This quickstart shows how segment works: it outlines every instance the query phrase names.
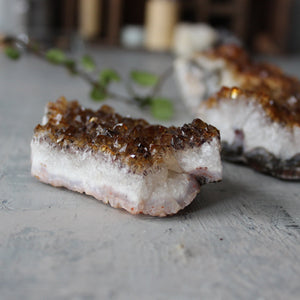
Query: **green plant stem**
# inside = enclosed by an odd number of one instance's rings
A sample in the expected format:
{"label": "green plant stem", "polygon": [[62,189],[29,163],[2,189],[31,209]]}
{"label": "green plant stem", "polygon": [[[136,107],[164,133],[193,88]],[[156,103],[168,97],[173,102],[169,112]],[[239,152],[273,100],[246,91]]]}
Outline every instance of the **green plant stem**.
{"label": "green plant stem", "polygon": [[[49,62],[46,57],[46,53],[42,50],[34,46],[30,41],[26,42],[18,38],[10,36],[6,36],[3,40],[4,45],[19,45],[24,48],[29,52],[35,55],[39,58],[49,63]],[[77,76],[81,78],[92,86],[95,87],[105,90],[106,88],[97,81],[94,79],[87,73],[80,69],[76,66],[76,67],[75,71]],[[107,96],[112,99],[121,100],[126,103],[135,104],[134,100],[123,95],[121,95],[117,93],[109,91],[106,91]],[[68,68],[63,64],[58,65],[62,67],[66,69]]]}
{"label": "green plant stem", "polygon": [[[94,79],[90,74],[79,68],[76,62],[72,70],[73,70],[76,75],[88,83],[94,88],[99,89],[106,94],[108,98],[119,101],[127,103],[136,105],[143,109],[151,104],[151,100],[158,94],[162,86],[167,79],[173,72],[173,68],[172,66],[167,69],[162,73],[157,82],[148,94],[144,96],[139,96],[134,90],[130,83],[123,80],[123,82],[129,96],[125,96],[111,91],[104,85],[100,82]],[[40,59],[49,63],[51,63],[47,57],[46,52],[41,49],[36,45],[29,40],[28,42],[13,36],[7,36],[2,39],[2,43],[6,46],[20,46],[25,49],[30,53],[34,55]],[[57,65],[64,68],[64,69],[69,70],[67,66],[63,63],[58,63]]]}
{"label": "green plant stem", "polygon": [[159,76],[159,80],[158,81],[150,93],[149,98],[155,98],[161,89],[166,80],[173,74],[173,66],[171,65]]}

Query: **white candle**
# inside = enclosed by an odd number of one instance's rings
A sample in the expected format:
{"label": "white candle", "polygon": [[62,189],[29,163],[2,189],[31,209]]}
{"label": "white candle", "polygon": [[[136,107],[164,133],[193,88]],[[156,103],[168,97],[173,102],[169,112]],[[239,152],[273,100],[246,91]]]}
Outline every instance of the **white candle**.
{"label": "white candle", "polygon": [[26,20],[28,9],[28,5],[27,1],[23,0],[0,0],[0,33],[9,35],[9,34],[13,35],[17,35],[22,33],[26,33],[27,29],[26,28]]}
{"label": "white candle", "polygon": [[90,39],[94,38],[99,34],[100,30],[100,18],[101,4],[99,0],[80,0],[79,10],[80,31],[79,29],[81,36],[85,39]]}
{"label": "white candle", "polygon": [[178,17],[178,5],[177,1],[167,0],[149,0],[146,5],[146,36],[145,45],[148,49],[153,50],[168,50],[172,47],[174,30]]}

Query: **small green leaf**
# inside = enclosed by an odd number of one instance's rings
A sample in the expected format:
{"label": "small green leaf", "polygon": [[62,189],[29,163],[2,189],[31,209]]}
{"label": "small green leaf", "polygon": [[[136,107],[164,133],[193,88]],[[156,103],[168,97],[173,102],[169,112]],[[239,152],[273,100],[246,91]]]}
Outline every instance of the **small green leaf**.
{"label": "small green leaf", "polygon": [[101,71],[99,75],[99,81],[101,85],[107,86],[110,82],[114,81],[118,82],[120,81],[120,77],[116,71],[112,69],[105,69]]}
{"label": "small green leaf", "polygon": [[81,60],[81,63],[85,70],[90,72],[91,71],[95,70],[96,66],[94,61],[92,57],[88,55],[84,55]]}
{"label": "small green leaf", "polygon": [[76,65],[76,64],[75,60],[71,59],[66,59],[64,63],[69,72],[74,75],[75,74],[77,74]]}
{"label": "small green leaf", "polygon": [[138,84],[142,86],[154,86],[158,81],[158,76],[148,72],[135,70],[131,72],[130,76],[133,81]]}
{"label": "small green leaf", "polygon": [[66,57],[65,53],[62,50],[54,48],[49,50],[46,53],[46,57],[48,61],[54,64],[61,64],[65,62],[66,61]]}
{"label": "small green leaf", "polygon": [[90,93],[90,97],[95,101],[102,101],[106,99],[107,97],[107,96],[106,92],[102,89],[98,87],[94,87],[91,91]]}
{"label": "small green leaf", "polygon": [[156,118],[162,120],[169,120],[173,115],[173,105],[171,101],[167,99],[163,98],[154,98],[156,99],[152,99],[150,103],[151,111],[152,115]]}
{"label": "small green leaf", "polygon": [[15,60],[19,59],[20,55],[20,54],[19,50],[14,47],[9,46],[5,48],[5,53],[10,59]]}

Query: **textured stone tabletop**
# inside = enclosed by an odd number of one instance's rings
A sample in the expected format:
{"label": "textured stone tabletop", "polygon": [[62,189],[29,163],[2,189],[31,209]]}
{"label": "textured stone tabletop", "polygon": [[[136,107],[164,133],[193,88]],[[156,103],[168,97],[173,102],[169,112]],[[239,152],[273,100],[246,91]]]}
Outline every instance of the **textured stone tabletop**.
{"label": "textured stone tabletop", "polygon": [[[224,163],[224,179],[222,183],[204,186],[192,204],[176,216],[165,218],[130,215],[124,211],[112,208],[97,201],[91,197],[42,184],[30,176],[30,141],[34,127],[41,119],[46,103],[63,95],[70,99],[78,98],[83,105],[96,108],[100,105],[88,100],[88,86],[79,79],[71,78],[64,71],[27,56],[17,63],[9,61],[0,54],[0,262],[0,299],[300,299],[300,184],[282,181],[256,173],[246,167]],[[132,68],[146,69],[160,73],[172,62],[171,56],[105,49],[93,52],[99,65],[117,68],[125,75]],[[172,123],[178,125],[191,120],[179,99],[179,94],[174,80],[169,80],[162,93],[175,99],[176,118]],[[289,58],[276,61],[286,70],[300,77],[300,59]],[[140,111],[129,106],[110,101],[118,112],[140,117],[144,116]]]}

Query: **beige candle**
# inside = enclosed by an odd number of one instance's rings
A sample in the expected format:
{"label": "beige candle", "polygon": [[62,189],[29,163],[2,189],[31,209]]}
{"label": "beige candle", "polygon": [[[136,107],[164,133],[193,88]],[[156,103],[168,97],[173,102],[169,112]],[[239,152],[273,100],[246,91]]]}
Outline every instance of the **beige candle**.
{"label": "beige candle", "polygon": [[80,29],[79,29],[81,36],[85,39],[92,39],[94,38],[99,34],[100,30],[100,22],[101,4],[101,0],[80,0],[79,11],[79,18],[80,26],[79,24]]}
{"label": "beige candle", "polygon": [[175,26],[177,22],[178,16],[178,2],[173,0],[149,0],[146,5],[146,34],[145,45],[148,49],[153,50],[159,50],[161,51],[168,50],[172,47],[174,31]]}

